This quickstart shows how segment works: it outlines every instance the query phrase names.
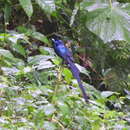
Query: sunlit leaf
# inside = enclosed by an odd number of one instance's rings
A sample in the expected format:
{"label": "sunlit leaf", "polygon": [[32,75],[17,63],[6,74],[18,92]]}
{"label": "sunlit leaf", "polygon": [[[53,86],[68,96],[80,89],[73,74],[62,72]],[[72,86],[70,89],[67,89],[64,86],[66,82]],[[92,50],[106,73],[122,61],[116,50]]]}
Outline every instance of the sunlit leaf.
{"label": "sunlit leaf", "polygon": [[82,11],[82,9],[90,11],[93,11],[100,8],[104,8],[108,6],[108,1],[102,0],[103,1],[99,0],[97,1],[93,0],[89,1],[91,0],[83,0],[80,4],[80,8]]}
{"label": "sunlit leaf", "polygon": [[12,75],[20,71],[15,67],[10,68],[6,67],[3,67],[1,68],[3,72],[7,75]]}
{"label": "sunlit leaf", "polygon": [[46,36],[43,34],[39,32],[32,32],[31,36],[34,38],[39,40],[45,43],[49,43],[49,42]]}
{"label": "sunlit leaf", "polygon": [[55,65],[60,65],[62,60],[61,59],[56,57],[57,58],[53,58],[52,61]]}
{"label": "sunlit leaf", "polygon": [[87,69],[76,63],[75,65],[76,65],[80,72],[88,76],[89,76],[89,71],[88,73]]}
{"label": "sunlit leaf", "polygon": [[72,77],[73,77],[71,72],[68,68],[64,68],[63,71],[64,77],[65,75],[65,80],[69,83],[71,81]]}
{"label": "sunlit leaf", "polygon": [[35,0],[38,5],[45,11],[49,13],[53,13],[51,12],[55,11],[55,5],[54,0]]}
{"label": "sunlit leaf", "polygon": [[5,57],[11,59],[15,57],[10,53],[10,51],[4,49],[0,49],[0,55],[4,56]]}
{"label": "sunlit leaf", "polygon": [[47,54],[50,53],[48,54],[54,56],[55,54],[54,49],[49,47],[40,47],[39,49],[42,54],[45,55],[43,54]]}
{"label": "sunlit leaf", "polygon": [[18,34],[17,32],[13,31],[9,33],[12,35],[8,38],[12,43],[18,43],[16,42],[20,39],[22,39],[26,41],[29,39],[23,34]]}
{"label": "sunlit leaf", "polygon": [[31,72],[32,68],[28,66],[24,68],[24,72],[26,73]]}
{"label": "sunlit leaf", "polygon": [[9,38],[7,37],[10,37],[10,34],[6,33],[0,33],[0,41],[4,41]]}
{"label": "sunlit leaf", "polygon": [[94,10],[89,10],[87,9],[89,12],[87,16],[88,16],[86,23],[86,27],[91,31],[101,38],[104,42],[110,42],[114,40],[124,40],[130,42],[130,15],[128,14],[129,10],[130,9],[124,9],[127,7],[119,5],[119,3],[113,3],[112,8],[107,4],[108,5],[102,8],[100,7],[92,9]]}
{"label": "sunlit leaf", "polygon": [[114,94],[114,92],[110,91],[103,91],[101,94],[102,96],[106,98]]}
{"label": "sunlit leaf", "polygon": [[26,52],[23,46],[18,43],[14,44],[13,43],[13,47],[14,47],[16,52],[20,53],[21,55],[26,56]]}
{"label": "sunlit leaf", "polygon": [[58,105],[59,108],[63,115],[70,114],[69,108],[68,105],[63,102],[59,102]]}
{"label": "sunlit leaf", "polygon": [[45,61],[43,62],[41,61],[38,66],[35,66],[38,70],[50,68],[55,67],[55,65],[51,63],[53,62],[49,61]]}
{"label": "sunlit leaf", "polygon": [[41,61],[44,61],[42,62],[49,60],[49,59],[53,59],[55,57],[51,56],[39,55],[35,55],[37,56],[28,57],[28,60],[29,64],[37,64]]}
{"label": "sunlit leaf", "polygon": [[130,96],[128,96],[130,95],[126,96],[126,98],[130,100]]}
{"label": "sunlit leaf", "polygon": [[49,115],[55,112],[56,110],[52,104],[48,104],[44,106],[43,109],[46,115]]}
{"label": "sunlit leaf", "polygon": [[8,121],[2,117],[0,117],[0,123],[8,123]]}
{"label": "sunlit leaf", "polygon": [[56,127],[52,122],[46,121],[44,123],[44,129],[47,130],[56,130]]}
{"label": "sunlit leaf", "polygon": [[1,84],[0,82],[0,89],[5,88],[9,87],[8,86],[4,84]]}
{"label": "sunlit leaf", "polygon": [[23,33],[28,36],[32,36],[31,37],[41,41],[48,44],[49,42],[49,41],[45,35],[39,32],[37,32],[31,29],[29,29],[23,26],[19,26],[18,29],[21,33]]}
{"label": "sunlit leaf", "polygon": [[32,5],[31,0],[19,0],[20,3],[22,7],[26,13],[28,17],[31,17],[33,13],[33,9]]}
{"label": "sunlit leaf", "polygon": [[37,68],[39,70],[49,68],[51,68],[55,66],[50,60],[49,62],[49,59],[53,59],[54,57],[53,56],[49,56],[37,55],[38,56],[30,57],[28,58],[28,62],[32,65],[36,67],[34,68]]}

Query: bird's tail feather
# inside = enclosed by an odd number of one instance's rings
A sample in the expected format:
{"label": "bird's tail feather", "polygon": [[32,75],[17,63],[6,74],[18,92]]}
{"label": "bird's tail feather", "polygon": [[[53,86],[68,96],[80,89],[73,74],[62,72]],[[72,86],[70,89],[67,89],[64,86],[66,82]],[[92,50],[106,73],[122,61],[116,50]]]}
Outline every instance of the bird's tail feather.
{"label": "bird's tail feather", "polygon": [[69,59],[67,59],[67,60],[69,67],[70,68],[73,75],[77,80],[78,83],[81,90],[83,94],[83,96],[86,102],[88,102],[89,97],[88,96],[85,91],[84,86],[82,84],[80,77],[79,73],[80,75],[80,73],[78,69],[74,63]]}

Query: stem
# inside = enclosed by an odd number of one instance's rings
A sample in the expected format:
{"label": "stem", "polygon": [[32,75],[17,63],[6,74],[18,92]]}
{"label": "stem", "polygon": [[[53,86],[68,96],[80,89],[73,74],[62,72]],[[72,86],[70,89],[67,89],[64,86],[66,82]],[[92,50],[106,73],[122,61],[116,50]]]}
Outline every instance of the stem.
{"label": "stem", "polygon": [[112,0],[109,0],[110,7],[112,8]]}
{"label": "stem", "polygon": [[52,120],[52,121],[57,123],[61,128],[61,130],[65,130],[64,125],[63,127],[62,123],[59,122],[61,121],[59,121],[53,117]]}

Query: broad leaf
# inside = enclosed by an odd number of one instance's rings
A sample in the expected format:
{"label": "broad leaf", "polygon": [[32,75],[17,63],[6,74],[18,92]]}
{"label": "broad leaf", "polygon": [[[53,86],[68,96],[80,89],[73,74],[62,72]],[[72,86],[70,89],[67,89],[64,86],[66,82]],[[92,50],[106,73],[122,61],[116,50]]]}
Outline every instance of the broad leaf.
{"label": "broad leaf", "polygon": [[36,69],[37,67],[37,70],[45,69],[55,67],[54,63],[53,65],[51,61],[49,61],[49,59],[53,59],[54,57],[53,56],[49,56],[37,55],[38,56],[29,57],[28,60],[29,64],[33,65]]}
{"label": "broad leaf", "polygon": [[45,43],[49,43],[49,42],[46,36],[41,33],[37,32],[32,32],[31,36],[34,38],[39,40]]}
{"label": "broad leaf", "polygon": [[6,33],[0,33],[0,41],[2,41],[2,42],[6,40],[10,37],[11,37],[10,34]]}
{"label": "broad leaf", "polygon": [[118,5],[120,4],[116,2],[114,4],[113,2],[112,8],[111,8],[108,3],[106,7],[106,5],[101,4],[101,6],[95,6],[97,7],[90,6],[89,8],[85,8],[89,11],[88,16],[86,23],[86,27],[91,31],[97,35],[105,42],[110,42],[114,40],[124,40],[130,42],[130,15],[128,14],[129,12],[130,7],[129,5],[125,6]]}
{"label": "broad leaf", "polygon": [[40,50],[41,54],[45,55],[49,55],[54,56],[55,54],[54,49],[49,47],[39,47],[39,52]]}
{"label": "broad leaf", "polygon": [[72,78],[73,77],[71,72],[68,68],[64,68],[63,70],[63,74],[66,76],[64,77],[67,82],[70,83]]}
{"label": "broad leaf", "polygon": [[12,9],[10,5],[6,3],[5,6],[4,11],[4,15],[6,24],[8,24],[11,16]]}
{"label": "broad leaf", "polygon": [[21,44],[15,43],[17,44],[13,44],[13,46],[14,50],[24,56],[26,56],[26,52],[24,48]]}
{"label": "broad leaf", "polygon": [[10,31],[9,34],[10,32],[10,37],[9,35],[8,40],[12,42],[13,43],[18,43],[16,42],[20,39],[26,40],[24,41],[28,42],[28,36],[27,38],[24,34],[20,34],[14,31]]}
{"label": "broad leaf", "polygon": [[109,91],[104,91],[100,94],[105,98],[112,96],[114,93],[115,95],[115,92]]}
{"label": "broad leaf", "polygon": [[26,13],[28,17],[31,17],[33,13],[33,9],[32,5],[31,0],[19,0],[20,3],[22,7]]}
{"label": "broad leaf", "polygon": [[101,2],[100,0],[97,1],[93,0],[87,1],[89,0],[84,0],[79,4],[81,5],[80,9],[82,10],[86,9],[84,10],[92,11],[96,9],[103,8],[105,8],[107,4],[105,2]]}
{"label": "broad leaf", "polygon": [[47,130],[56,130],[56,125],[55,127],[54,123],[47,121],[45,121],[44,124],[44,129]]}
{"label": "broad leaf", "polygon": [[4,49],[0,49],[0,57],[1,55],[4,56],[5,58],[12,59],[15,57],[10,53],[10,51]]}
{"label": "broad leaf", "polygon": [[55,11],[55,5],[54,0],[35,0],[38,5],[45,11],[49,13],[53,13],[51,12]]}
{"label": "broad leaf", "polygon": [[54,113],[56,110],[52,104],[48,104],[43,107],[43,112],[44,110],[45,115],[49,115]]}
{"label": "broad leaf", "polygon": [[75,65],[76,65],[80,72],[81,73],[82,73],[88,76],[89,77],[90,77],[89,74],[90,73],[86,70],[87,69],[83,67],[76,63]]}
{"label": "broad leaf", "polygon": [[8,67],[1,67],[1,70],[5,73],[3,74],[9,75],[13,75],[19,72],[19,70],[15,67],[10,68]]}
{"label": "broad leaf", "polygon": [[45,43],[49,43],[49,42],[46,36],[43,34],[39,32],[37,32],[31,29],[29,29],[23,26],[20,26],[17,28],[20,33],[23,33],[28,36],[32,36],[31,37],[41,41]]}
{"label": "broad leaf", "polygon": [[10,52],[10,51],[3,49],[0,48],[0,66],[11,66],[13,62],[14,64],[15,62],[15,58],[14,57]]}

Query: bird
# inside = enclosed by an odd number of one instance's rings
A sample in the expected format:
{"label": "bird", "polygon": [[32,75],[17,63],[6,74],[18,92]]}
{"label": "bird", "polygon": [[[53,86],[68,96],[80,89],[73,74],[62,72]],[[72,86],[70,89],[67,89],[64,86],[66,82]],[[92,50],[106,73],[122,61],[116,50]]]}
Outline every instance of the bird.
{"label": "bird", "polygon": [[86,102],[88,102],[89,96],[86,94],[85,89],[82,83],[80,76],[80,72],[78,68],[76,66],[74,62],[74,59],[71,51],[65,46],[63,41],[59,39],[55,38],[53,38],[51,39],[53,43],[53,47],[57,55],[63,59],[64,62],[65,60],[65,64],[67,64],[69,69],[70,69],[74,78],[76,79],[81,90],[84,98]]}

